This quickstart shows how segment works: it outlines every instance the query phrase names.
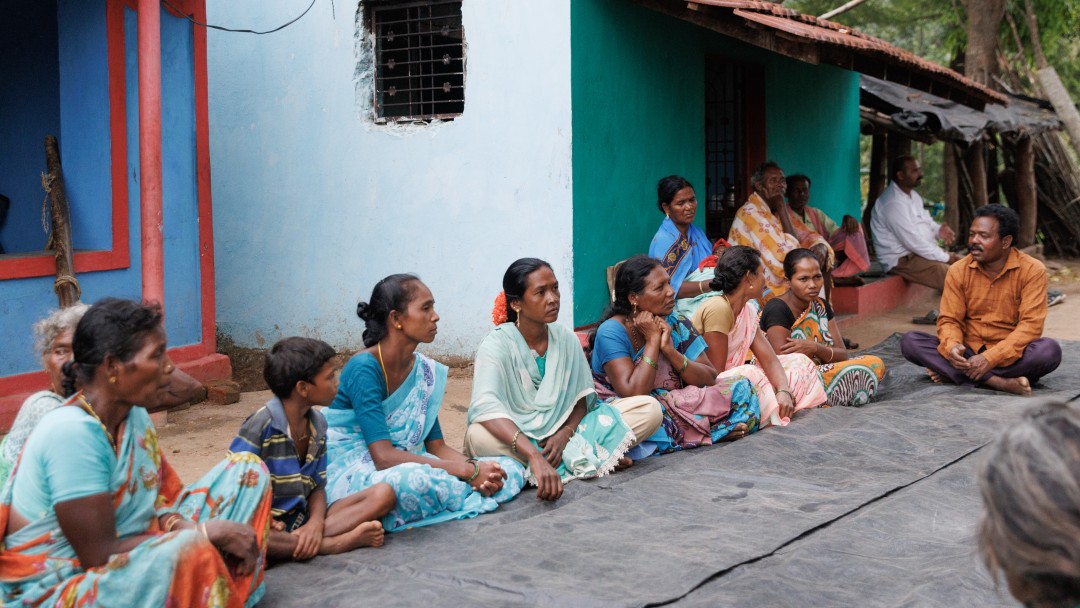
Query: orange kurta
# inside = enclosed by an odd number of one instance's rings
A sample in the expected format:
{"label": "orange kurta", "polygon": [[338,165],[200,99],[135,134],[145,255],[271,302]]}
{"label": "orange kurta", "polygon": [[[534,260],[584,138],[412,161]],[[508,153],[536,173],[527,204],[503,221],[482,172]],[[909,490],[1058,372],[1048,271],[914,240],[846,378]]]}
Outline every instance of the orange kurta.
{"label": "orange kurta", "polygon": [[1011,365],[1020,358],[1028,344],[1041,337],[1047,312],[1047,277],[1044,264],[1032,257],[1014,248],[1009,253],[1004,268],[992,279],[969,254],[949,267],[941,302],[938,323],[939,352],[947,358],[949,350],[955,345],[964,344],[977,353],[981,352],[993,368]]}

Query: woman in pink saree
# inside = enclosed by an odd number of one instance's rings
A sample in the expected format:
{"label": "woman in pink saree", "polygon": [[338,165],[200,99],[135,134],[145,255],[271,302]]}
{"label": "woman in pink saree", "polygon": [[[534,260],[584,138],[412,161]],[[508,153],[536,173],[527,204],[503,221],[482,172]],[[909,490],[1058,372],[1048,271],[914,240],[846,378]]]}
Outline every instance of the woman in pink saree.
{"label": "woman in pink saree", "polygon": [[761,426],[788,424],[795,411],[824,405],[827,400],[820,374],[812,360],[801,354],[777,355],[759,327],[758,319],[760,308],[757,299],[761,297],[765,285],[764,268],[758,250],[743,246],[734,246],[725,250],[717,262],[712,289],[723,292],[723,296],[709,299],[698,308],[692,320],[695,330],[702,335],[708,346],[706,353],[712,363],[720,372],[719,379],[735,376],[749,378],[757,389],[761,414]]}

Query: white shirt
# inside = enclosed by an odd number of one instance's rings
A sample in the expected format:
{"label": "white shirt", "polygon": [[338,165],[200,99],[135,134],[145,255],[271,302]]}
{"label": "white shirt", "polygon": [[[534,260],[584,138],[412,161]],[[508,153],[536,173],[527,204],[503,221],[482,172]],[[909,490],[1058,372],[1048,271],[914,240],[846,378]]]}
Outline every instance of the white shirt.
{"label": "white shirt", "polygon": [[940,225],[935,222],[924,207],[922,197],[913,190],[908,195],[893,181],[877,199],[871,214],[871,229],[877,257],[887,272],[895,267],[901,257],[911,254],[933,261],[948,262],[949,256],[937,243]]}

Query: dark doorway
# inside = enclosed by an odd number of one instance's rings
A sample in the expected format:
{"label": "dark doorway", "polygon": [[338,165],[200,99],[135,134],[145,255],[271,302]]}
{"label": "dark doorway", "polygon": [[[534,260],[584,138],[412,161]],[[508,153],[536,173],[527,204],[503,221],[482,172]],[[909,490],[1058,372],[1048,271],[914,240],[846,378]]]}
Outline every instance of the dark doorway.
{"label": "dark doorway", "polygon": [[711,240],[726,237],[737,210],[746,200],[750,192],[749,177],[755,167],[765,160],[764,97],[764,83],[761,66],[743,63],[716,56],[707,56],[705,64],[705,176],[706,233]]}

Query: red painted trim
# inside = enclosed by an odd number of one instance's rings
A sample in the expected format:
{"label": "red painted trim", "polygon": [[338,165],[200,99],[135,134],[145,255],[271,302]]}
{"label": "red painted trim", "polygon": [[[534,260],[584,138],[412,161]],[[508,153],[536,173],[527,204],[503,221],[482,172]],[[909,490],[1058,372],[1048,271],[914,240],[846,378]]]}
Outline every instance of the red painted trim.
{"label": "red painted trim", "polygon": [[[125,268],[130,266],[128,210],[125,69],[123,0],[109,0],[106,5],[108,87],[110,111],[110,171],[112,191],[111,220],[112,243],[110,250],[75,252],[74,259],[76,273],[82,273]],[[55,261],[52,253],[0,256],[0,280],[53,276],[56,272]]]}
{"label": "red painted trim", "polygon": [[[207,48],[206,28],[193,26],[194,37],[195,103],[197,175],[199,228],[199,247],[201,279],[201,301],[202,343],[208,353],[216,352],[216,315],[213,225],[213,213],[211,193],[211,167],[209,138]],[[195,20],[206,23],[205,0],[190,0]]]}
{"label": "red painted trim", "polygon": [[159,0],[139,0],[137,16],[139,135],[141,247],[142,259],[141,270],[143,299],[164,304],[164,274],[162,186],[162,152],[161,44]]}

